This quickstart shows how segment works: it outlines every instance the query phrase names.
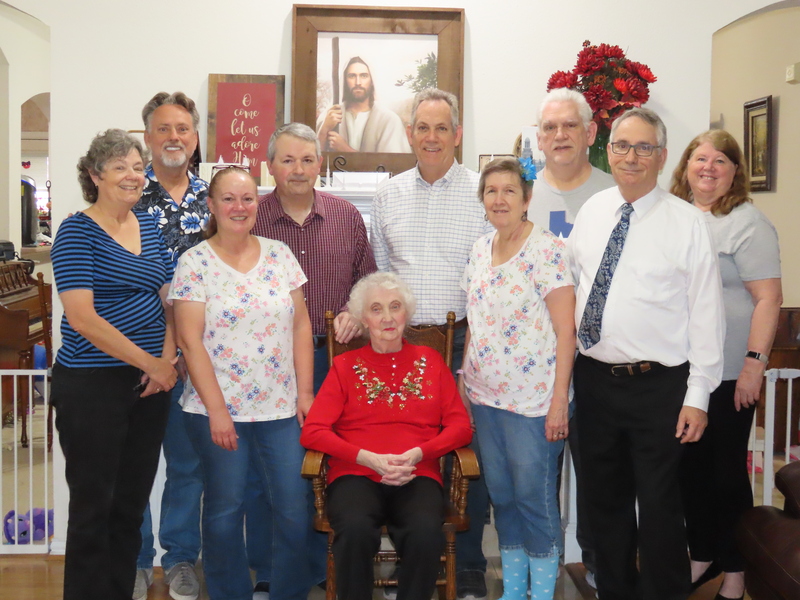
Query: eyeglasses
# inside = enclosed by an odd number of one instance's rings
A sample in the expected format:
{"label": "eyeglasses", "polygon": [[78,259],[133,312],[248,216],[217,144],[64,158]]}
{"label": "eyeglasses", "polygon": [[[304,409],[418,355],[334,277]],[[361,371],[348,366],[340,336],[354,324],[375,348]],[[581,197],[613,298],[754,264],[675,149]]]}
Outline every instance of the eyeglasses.
{"label": "eyeglasses", "polygon": [[612,142],[610,145],[613,153],[619,155],[627,155],[632,147],[637,157],[648,157],[652,156],[654,150],[663,148],[661,146],[643,143],[637,144],[631,144],[627,142]]}

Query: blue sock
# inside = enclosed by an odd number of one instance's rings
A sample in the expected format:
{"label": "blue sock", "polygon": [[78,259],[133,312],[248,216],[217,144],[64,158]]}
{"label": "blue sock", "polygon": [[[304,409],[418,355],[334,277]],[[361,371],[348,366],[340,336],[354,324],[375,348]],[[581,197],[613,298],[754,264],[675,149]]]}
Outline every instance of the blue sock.
{"label": "blue sock", "polygon": [[553,556],[544,558],[529,558],[530,576],[531,600],[553,600],[558,570],[558,556]]}
{"label": "blue sock", "polygon": [[528,557],[523,549],[516,549],[510,550],[500,549],[501,556],[503,577],[503,596],[498,600],[527,600],[528,580]]}

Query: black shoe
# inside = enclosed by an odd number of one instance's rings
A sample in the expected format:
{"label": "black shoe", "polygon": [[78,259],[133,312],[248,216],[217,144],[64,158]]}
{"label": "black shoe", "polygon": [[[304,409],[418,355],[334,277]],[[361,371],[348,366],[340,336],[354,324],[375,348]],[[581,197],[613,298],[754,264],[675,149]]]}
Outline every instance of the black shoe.
{"label": "black shoe", "polygon": [[692,591],[696,590],[706,583],[718,577],[722,572],[722,568],[713,560],[706,570],[696,581],[691,584]]}
{"label": "black shoe", "polygon": [[464,600],[483,600],[487,595],[487,591],[484,572],[475,570],[456,572],[457,598]]}

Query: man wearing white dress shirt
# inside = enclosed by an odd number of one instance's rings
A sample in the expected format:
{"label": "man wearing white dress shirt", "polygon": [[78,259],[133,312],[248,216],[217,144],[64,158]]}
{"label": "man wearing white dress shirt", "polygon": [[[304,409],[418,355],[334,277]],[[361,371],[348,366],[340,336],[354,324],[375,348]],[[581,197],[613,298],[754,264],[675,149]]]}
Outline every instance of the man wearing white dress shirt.
{"label": "man wearing white dress shirt", "polygon": [[617,186],[596,194],[582,207],[568,241],[576,287],[576,318],[580,353],[574,366],[574,384],[584,491],[589,499],[588,516],[596,546],[598,595],[604,600],[687,599],[690,592],[690,573],[677,473],[683,444],[699,440],[707,423],[706,412],[709,395],[721,381],[724,316],[717,258],[701,211],[657,187],[657,177],[667,158],[666,130],[659,116],[646,109],[634,109],[620,116],[612,127],[608,156]]}
{"label": "man wearing white dress shirt", "polygon": [[[457,320],[453,359],[453,368],[459,368],[462,362],[466,321],[466,294],[461,288],[460,282],[474,242],[493,228],[485,219],[484,207],[477,197],[479,175],[455,161],[455,149],[461,141],[462,130],[458,123],[458,102],[453,94],[436,89],[427,89],[417,94],[412,107],[412,122],[407,128],[407,136],[418,161],[415,167],[390,179],[378,188],[371,210],[371,241],[378,269],[395,273],[410,286],[417,300],[417,309],[411,325],[445,325],[447,311],[455,311]],[[470,483],[467,508],[471,521],[470,531],[458,533],[456,548],[457,596],[466,600],[477,600],[486,597],[485,573],[486,561],[481,548],[485,515],[488,507],[488,492],[482,478]],[[477,444],[474,438],[472,446],[477,452]]]}

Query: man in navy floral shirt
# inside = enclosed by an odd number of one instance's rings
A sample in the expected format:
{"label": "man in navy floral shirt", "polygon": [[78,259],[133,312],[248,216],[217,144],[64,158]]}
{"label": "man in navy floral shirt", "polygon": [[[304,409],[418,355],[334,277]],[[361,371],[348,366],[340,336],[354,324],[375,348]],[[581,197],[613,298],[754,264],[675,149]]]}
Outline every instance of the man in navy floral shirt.
{"label": "man in navy floral shirt", "polygon": [[[175,264],[181,254],[201,241],[208,225],[209,211],[207,206],[208,184],[187,170],[198,143],[199,116],[194,101],[181,92],[170,94],[159,92],[144,106],[142,117],[146,128],[145,141],[152,153],[152,161],[145,171],[145,188],[136,209],[148,211],[156,220]],[[200,506],[203,484],[199,459],[185,432],[180,402],[186,368],[179,362],[179,372],[182,376],[172,391],[172,403],[163,448],[166,461],[166,479],[161,506],[159,540],[166,553],[161,560],[171,597],[186,600],[197,600],[200,588],[194,568],[201,547],[200,526]],[[148,506],[142,528],[142,546],[137,563],[137,573],[133,600],[144,600],[153,580],[152,567],[155,554],[151,515]]]}

